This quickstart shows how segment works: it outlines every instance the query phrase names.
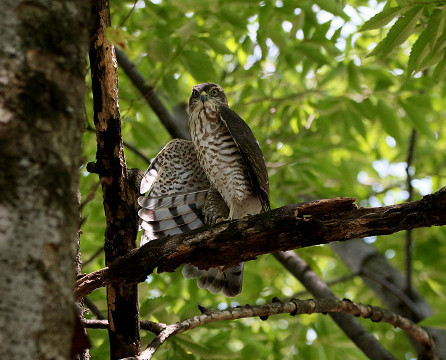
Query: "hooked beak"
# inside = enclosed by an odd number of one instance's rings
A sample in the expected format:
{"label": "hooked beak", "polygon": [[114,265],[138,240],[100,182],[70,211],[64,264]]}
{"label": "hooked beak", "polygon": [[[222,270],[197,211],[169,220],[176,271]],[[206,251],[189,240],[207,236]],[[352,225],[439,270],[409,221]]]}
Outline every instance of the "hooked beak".
{"label": "hooked beak", "polygon": [[207,93],[203,92],[200,97],[201,100],[203,104],[210,98],[208,96]]}

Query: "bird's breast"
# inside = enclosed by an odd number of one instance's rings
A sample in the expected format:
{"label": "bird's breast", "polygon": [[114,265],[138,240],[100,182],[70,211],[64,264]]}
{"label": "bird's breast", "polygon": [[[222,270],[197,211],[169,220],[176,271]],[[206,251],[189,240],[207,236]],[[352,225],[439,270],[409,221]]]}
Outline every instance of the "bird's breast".
{"label": "bird's breast", "polygon": [[215,112],[202,107],[202,111],[191,112],[189,119],[189,123],[192,141],[195,147],[200,164],[203,168],[210,182],[220,193],[228,206],[233,202],[242,203],[254,196],[252,185],[247,169],[240,152],[234,140],[226,126],[221,119],[217,108]]}

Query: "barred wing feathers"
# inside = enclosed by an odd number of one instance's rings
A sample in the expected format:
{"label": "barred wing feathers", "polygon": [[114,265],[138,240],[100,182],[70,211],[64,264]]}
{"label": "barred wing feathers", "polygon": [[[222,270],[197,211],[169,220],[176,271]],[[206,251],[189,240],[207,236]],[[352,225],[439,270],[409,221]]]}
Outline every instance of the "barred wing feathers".
{"label": "barred wing feathers", "polygon": [[165,146],[154,159],[142,179],[140,189],[141,194],[147,194],[139,197],[138,202],[141,207],[138,213],[140,220],[140,228],[143,232],[141,239],[141,245],[153,239],[168,235],[173,235],[199,228],[204,225],[204,217],[202,211],[210,185],[205,174],[198,163],[196,152],[191,141],[179,139],[174,139]]}

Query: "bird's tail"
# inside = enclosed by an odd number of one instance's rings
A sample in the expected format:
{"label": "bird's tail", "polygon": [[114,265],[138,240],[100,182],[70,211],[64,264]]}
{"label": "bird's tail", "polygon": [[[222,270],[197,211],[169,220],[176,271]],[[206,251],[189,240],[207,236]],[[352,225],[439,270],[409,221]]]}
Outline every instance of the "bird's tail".
{"label": "bird's tail", "polygon": [[233,267],[228,268],[223,271],[219,268],[212,268],[208,270],[201,270],[190,264],[184,266],[182,272],[185,278],[190,279],[198,279],[197,283],[199,288],[207,290],[214,294],[221,292],[228,297],[234,297],[241,293],[242,289],[243,272],[244,268],[244,263],[241,263]]}

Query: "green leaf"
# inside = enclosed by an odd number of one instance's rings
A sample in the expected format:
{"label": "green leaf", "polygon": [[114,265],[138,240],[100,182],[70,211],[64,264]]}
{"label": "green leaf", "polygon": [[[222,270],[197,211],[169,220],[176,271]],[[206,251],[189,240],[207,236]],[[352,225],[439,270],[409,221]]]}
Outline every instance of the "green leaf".
{"label": "green leaf", "polygon": [[446,14],[444,10],[445,9],[434,9],[432,14],[429,20],[428,29],[430,30],[430,34],[429,41],[432,47],[432,48],[436,45],[437,41],[442,34],[443,34],[445,26]]}
{"label": "green leaf", "polygon": [[446,312],[441,312],[443,313],[439,313],[432,315],[418,323],[419,326],[440,328],[441,329],[446,330]]}
{"label": "green leaf", "polygon": [[222,54],[230,54],[232,53],[230,49],[222,42],[218,39],[212,38],[208,36],[203,36],[198,38],[203,42],[210,48],[216,52]]}
{"label": "green leaf", "polygon": [[192,35],[196,33],[197,29],[197,23],[195,19],[192,19],[184,24],[183,26],[178,29],[176,33],[182,41],[183,42],[187,41]]}
{"label": "green leaf", "polygon": [[350,125],[352,125],[363,138],[366,139],[367,134],[367,130],[365,125],[364,122],[364,118],[365,118],[361,110],[361,109],[355,101],[352,100],[351,99],[347,105],[346,114],[347,119],[349,119]]}
{"label": "green leaf", "polygon": [[427,121],[426,115],[429,111],[428,110],[429,108],[426,103],[426,102],[430,101],[426,97],[418,96],[414,96],[403,101],[400,101],[401,106],[403,107],[406,113],[408,119],[411,123],[417,130],[431,138],[434,136]]}
{"label": "green leaf", "polygon": [[347,69],[348,71],[348,78],[349,88],[359,91],[361,86],[360,85],[360,81],[358,68],[354,63],[353,61],[349,62]]}
{"label": "green leaf", "polygon": [[420,66],[420,69],[424,69],[429,68],[435,65],[444,58],[445,50],[441,50],[443,51],[437,52],[434,51],[430,53]]}
{"label": "green leaf", "polygon": [[151,41],[148,47],[148,55],[156,61],[167,62],[172,53],[172,44],[170,38],[164,36],[162,37],[158,37]]}
{"label": "green leaf", "polygon": [[446,58],[443,58],[436,66],[432,76],[438,82],[444,80],[446,73]]}
{"label": "green leaf", "polygon": [[216,73],[214,68],[214,64],[211,59],[206,53],[202,52],[188,50],[184,50],[181,55],[181,58],[184,64],[187,69],[196,80],[202,82],[211,82],[215,81],[216,77]]}
{"label": "green leaf", "polygon": [[387,55],[405,41],[414,31],[417,24],[419,18],[422,14],[424,7],[422,6],[418,6],[407,12],[400,17],[389,31],[386,38],[378,44],[372,52],[367,56],[385,56]]}
{"label": "green leaf", "polygon": [[426,280],[427,283],[434,292],[439,296],[444,299],[446,299],[445,290],[446,290],[445,286],[434,280],[430,277],[427,277]]}
{"label": "green leaf", "polygon": [[434,55],[434,48],[436,44],[438,39],[442,33],[444,29],[445,25],[445,12],[438,9],[435,9],[430,17],[428,25],[426,29],[420,35],[415,43],[412,47],[409,59],[408,66],[408,75],[412,74],[412,72],[422,70],[420,66],[425,60],[429,54]]}
{"label": "green leaf", "polygon": [[344,19],[345,20],[349,20],[349,17],[342,11],[343,5],[337,1],[333,0],[315,0],[314,2],[323,10],[324,10],[340,17]]}
{"label": "green leaf", "polygon": [[327,58],[322,54],[319,44],[307,42],[303,43],[300,43],[296,45],[294,49],[299,53],[305,56],[320,65],[327,64],[328,62]]}
{"label": "green leaf", "polygon": [[382,100],[379,100],[376,109],[381,123],[385,131],[391,136],[398,142],[401,142],[401,135],[398,118],[395,113],[393,109],[387,105],[387,103]]}
{"label": "green leaf", "polygon": [[378,29],[383,27],[386,25],[396,17],[400,15],[405,9],[405,8],[398,6],[396,7],[386,8],[381,12],[377,14],[370,19],[366,22],[364,24],[359,30],[360,32],[369,30],[374,29]]}
{"label": "green leaf", "polygon": [[124,50],[128,50],[128,42],[132,40],[133,38],[134,37],[122,29],[121,28],[117,28],[107,27],[106,30],[106,35],[108,40],[116,46]]}

